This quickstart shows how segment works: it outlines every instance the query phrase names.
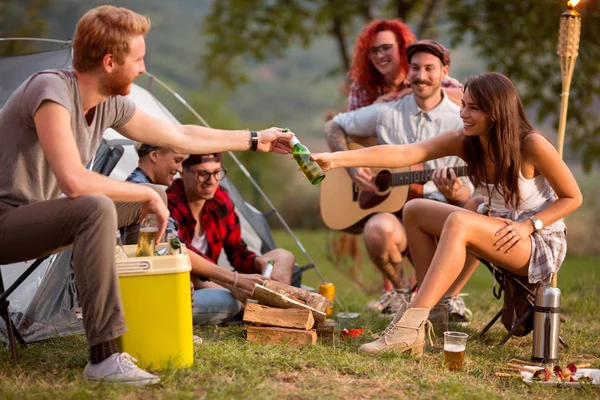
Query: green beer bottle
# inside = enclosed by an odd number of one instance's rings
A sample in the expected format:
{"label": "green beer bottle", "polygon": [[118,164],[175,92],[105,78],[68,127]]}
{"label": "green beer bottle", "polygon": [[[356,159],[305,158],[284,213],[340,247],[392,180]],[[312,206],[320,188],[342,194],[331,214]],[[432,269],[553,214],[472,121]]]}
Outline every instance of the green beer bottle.
{"label": "green beer bottle", "polygon": [[311,160],[311,154],[308,148],[300,143],[296,136],[289,140],[292,147],[292,153],[293,157],[300,167],[307,179],[314,185],[318,184],[325,178],[325,174],[317,162]]}

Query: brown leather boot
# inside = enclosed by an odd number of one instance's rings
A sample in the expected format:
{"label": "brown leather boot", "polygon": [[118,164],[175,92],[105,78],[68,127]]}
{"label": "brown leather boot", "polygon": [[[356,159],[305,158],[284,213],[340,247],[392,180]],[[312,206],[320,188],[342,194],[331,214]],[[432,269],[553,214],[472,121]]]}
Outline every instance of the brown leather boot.
{"label": "brown leather boot", "polygon": [[379,338],[373,342],[362,345],[359,349],[359,353],[366,353],[375,354],[386,351],[392,351],[402,353],[408,352],[420,358],[423,354],[426,330],[428,331],[431,343],[430,329],[431,331],[431,324],[428,320],[430,309],[426,308],[408,308],[402,316],[398,318],[399,313],[383,332]]}

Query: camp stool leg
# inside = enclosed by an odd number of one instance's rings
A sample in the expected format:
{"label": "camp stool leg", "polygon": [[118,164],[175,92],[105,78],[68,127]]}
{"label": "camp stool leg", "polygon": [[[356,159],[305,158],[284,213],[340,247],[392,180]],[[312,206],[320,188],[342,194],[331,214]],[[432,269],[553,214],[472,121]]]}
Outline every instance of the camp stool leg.
{"label": "camp stool leg", "polygon": [[18,363],[18,357],[16,343],[17,339],[24,347],[25,342],[15,326],[13,324],[8,309],[9,303],[8,298],[25,280],[48,256],[38,259],[25,270],[6,291],[4,288],[4,282],[0,273],[0,316],[4,319],[6,324],[9,343],[13,357],[14,362]]}

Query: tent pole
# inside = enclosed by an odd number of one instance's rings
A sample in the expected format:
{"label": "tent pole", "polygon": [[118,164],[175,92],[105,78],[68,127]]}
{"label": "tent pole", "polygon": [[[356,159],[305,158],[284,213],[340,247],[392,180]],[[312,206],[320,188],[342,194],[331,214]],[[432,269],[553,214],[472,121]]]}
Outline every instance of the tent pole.
{"label": "tent pole", "polygon": [[[236,156],[230,150],[228,153],[243,173],[261,195],[275,214],[286,230],[292,237],[301,251],[314,268],[322,282],[326,282],[325,278],[298,238],[294,233],[278,211],[274,205],[246,168]],[[209,127],[209,125],[189,103],[184,98],[155,76],[147,72],[145,73],[151,81],[149,87],[152,82],[156,82],[162,87],[170,93],[184,105],[204,126]],[[341,310],[346,310],[339,299],[335,296],[336,301]],[[147,88],[150,92],[150,87]]]}

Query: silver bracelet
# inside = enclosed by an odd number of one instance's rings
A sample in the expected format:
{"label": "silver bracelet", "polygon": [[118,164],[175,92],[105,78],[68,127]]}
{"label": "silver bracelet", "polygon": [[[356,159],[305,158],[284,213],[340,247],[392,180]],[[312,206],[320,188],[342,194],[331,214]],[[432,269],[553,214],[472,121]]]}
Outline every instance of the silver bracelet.
{"label": "silver bracelet", "polygon": [[234,271],[234,277],[233,288],[237,288],[238,274],[238,272],[236,271]]}

